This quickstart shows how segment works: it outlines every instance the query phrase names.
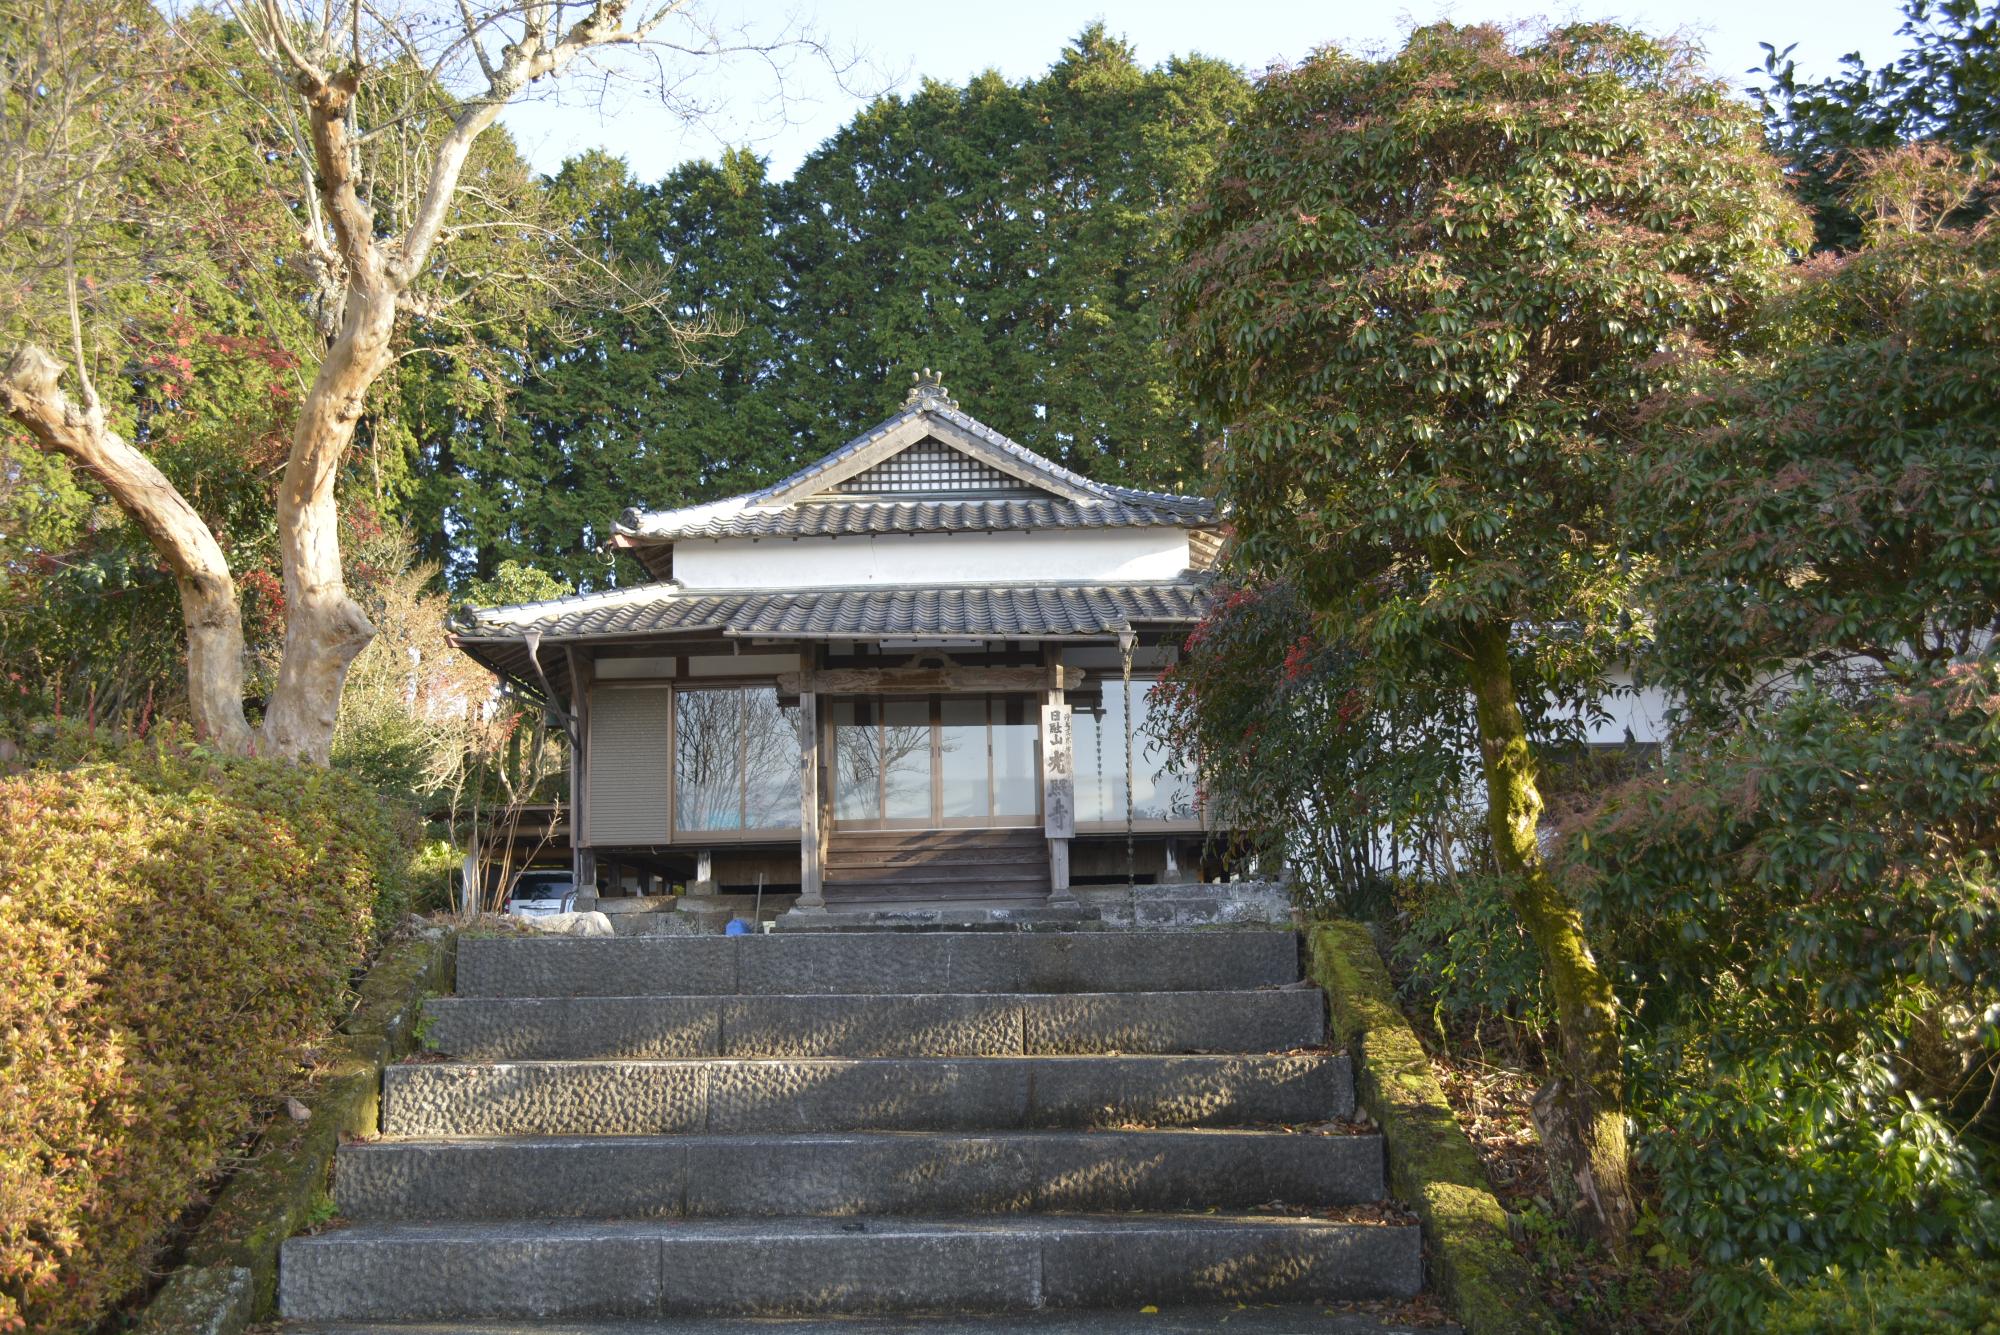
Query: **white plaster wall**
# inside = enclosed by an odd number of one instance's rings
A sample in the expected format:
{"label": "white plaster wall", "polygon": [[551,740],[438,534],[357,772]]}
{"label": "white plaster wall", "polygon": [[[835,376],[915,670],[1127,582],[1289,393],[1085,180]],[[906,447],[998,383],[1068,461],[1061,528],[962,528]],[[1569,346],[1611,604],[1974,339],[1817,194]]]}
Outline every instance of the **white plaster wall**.
{"label": "white plaster wall", "polygon": [[1608,673],[1606,693],[1597,699],[1605,717],[1586,721],[1585,740],[1590,743],[1615,744],[1629,740],[1638,743],[1666,743],[1668,715],[1674,701],[1658,684],[1634,689],[1631,671],[1621,668]]}
{"label": "white plaster wall", "polygon": [[1186,530],[1159,528],[1013,533],[971,533],[681,541],[674,546],[674,578],[687,590],[841,587],[915,584],[970,585],[1045,581],[1077,582],[1170,580],[1190,565]]}

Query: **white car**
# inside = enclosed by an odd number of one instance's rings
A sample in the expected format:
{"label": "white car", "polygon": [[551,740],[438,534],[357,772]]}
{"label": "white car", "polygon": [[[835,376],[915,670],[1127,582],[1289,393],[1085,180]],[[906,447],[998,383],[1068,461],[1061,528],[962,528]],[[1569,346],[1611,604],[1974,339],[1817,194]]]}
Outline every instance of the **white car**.
{"label": "white car", "polygon": [[574,874],[566,871],[526,871],[516,877],[508,895],[506,913],[530,919],[573,911],[575,896]]}

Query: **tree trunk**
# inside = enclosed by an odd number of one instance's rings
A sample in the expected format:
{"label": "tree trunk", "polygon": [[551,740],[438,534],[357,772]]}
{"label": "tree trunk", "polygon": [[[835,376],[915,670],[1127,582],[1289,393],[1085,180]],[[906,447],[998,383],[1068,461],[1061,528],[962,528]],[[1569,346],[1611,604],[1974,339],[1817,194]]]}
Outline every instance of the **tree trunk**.
{"label": "tree trunk", "polygon": [[277,522],[286,601],[286,632],[278,681],[268,703],[262,730],[269,753],[325,765],[328,761],[345,676],[353,660],[375,636],[375,628],[344,588],[335,488],[340,461],[350,443],[371,385],[388,364],[396,311],[394,293],[370,282],[353,287],[340,333],[328,349],[301,409],[278,497]]}
{"label": "tree trunk", "polygon": [[1510,623],[1479,623],[1467,631],[1467,678],[1474,695],[1483,767],[1488,793],[1488,823],[1496,859],[1515,911],[1535,943],[1556,1000],[1558,1041],[1553,1054],[1551,1078],[1536,1097],[1534,1111],[1557,1205],[1614,1248],[1621,1247],[1636,1219],[1623,1117],[1623,1097],[1615,997],[1584,936],[1580,914],[1556,886],[1542,860],[1537,826],[1542,809],[1535,766],[1518,703],[1508,650]]}
{"label": "tree trunk", "polygon": [[64,454],[105,487],[114,500],[135,519],[176,578],[188,643],[187,686],[191,721],[197,736],[222,750],[242,755],[252,749],[253,737],[242,708],[242,662],[244,641],[238,592],[219,543],[200,516],[150,460],[109,427],[95,398],[86,391],[84,407],[72,403],[58,386],[62,366],[40,348],[31,345],[19,349],[0,372],[0,408],[23,426],[42,449]]}

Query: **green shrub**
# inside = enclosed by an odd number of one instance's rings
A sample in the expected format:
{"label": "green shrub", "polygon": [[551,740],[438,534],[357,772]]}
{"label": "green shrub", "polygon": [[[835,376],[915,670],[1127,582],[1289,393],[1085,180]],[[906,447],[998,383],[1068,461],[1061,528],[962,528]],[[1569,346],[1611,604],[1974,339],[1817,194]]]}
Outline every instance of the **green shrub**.
{"label": "green shrub", "polygon": [[1475,1019],[1491,1014],[1540,1036],[1554,1017],[1535,946],[1505,896],[1502,879],[1494,873],[1466,873],[1452,878],[1410,884],[1399,898],[1403,921],[1392,950],[1409,971],[1404,984],[1406,995],[1428,1001],[1441,1036],[1449,1019]]}
{"label": "green shrub", "polygon": [[1768,1310],[1760,1326],[1763,1335],[2000,1335],[2000,1267],[1961,1251],[1949,1259],[1932,1257],[1912,1266],[1892,1252],[1883,1264],[1851,1275],[1837,1270],[1787,1293]]}
{"label": "green shrub", "polygon": [[295,1077],[302,1049],[323,1038],[343,1012],[349,977],[370,946],[378,911],[397,911],[402,901],[402,823],[361,783],[332,771],[261,761],[225,760],[179,744],[128,747],[114,759],[31,769],[0,781],[0,1039],[0,1327],[83,1331],[139,1284],[166,1230],[249,1127],[260,1105]]}
{"label": "green shrub", "polygon": [[454,910],[454,883],[462,870],[465,854],[464,849],[447,839],[427,838],[417,847],[408,864],[410,911],[420,913]]}
{"label": "green shrub", "polygon": [[1621,968],[1638,1153],[1657,1178],[1663,1222],[1707,1268],[1701,1282],[1712,1326],[1743,1326],[1784,1286],[1804,1283],[1833,1265],[1864,1270],[1895,1247],[1930,1252],[1963,1245],[1990,1256],[2000,1244],[1989,1095],[2000,1078],[2000,894],[1993,851],[2000,846],[2000,659],[1986,659],[1928,677],[1913,670],[1862,702],[1808,689],[1740,733],[1678,755],[1663,781],[1627,789],[1567,841],[1565,856],[1597,934]]}

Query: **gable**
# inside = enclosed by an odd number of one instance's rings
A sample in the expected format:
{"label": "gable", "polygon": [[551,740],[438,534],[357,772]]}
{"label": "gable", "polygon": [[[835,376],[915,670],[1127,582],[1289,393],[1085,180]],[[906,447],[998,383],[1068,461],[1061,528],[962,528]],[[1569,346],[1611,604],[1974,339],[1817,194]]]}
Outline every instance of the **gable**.
{"label": "gable", "polygon": [[[1086,503],[1102,500],[1087,481],[1068,474],[969,420],[928,407],[910,410],[783,482],[745,498],[750,505],[780,508],[808,500],[888,495],[898,498],[965,499],[983,496],[1028,496]],[[855,487],[884,487],[882,491],[858,491]]]}
{"label": "gable", "polygon": [[1096,483],[1041,456],[959,410],[933,371],[918,375],[901,412],[777,483],[743,495],[667,511],[627,510],[617,523],[611,543],[634,550],[657,578],[671,577],[670,544],[683,539],[703,539],[974,532],[997,533],[1173,527],[1192,533],[1215,526],[1216,506],[1205,498]]}
{"label": "gable", "polygon": [[837,481],[820,494],[824,497],[887,496],[895,497],[1018,496],[1047,495],[1041,490],[983,460],[978,459],[930,436],[853,475]]}

